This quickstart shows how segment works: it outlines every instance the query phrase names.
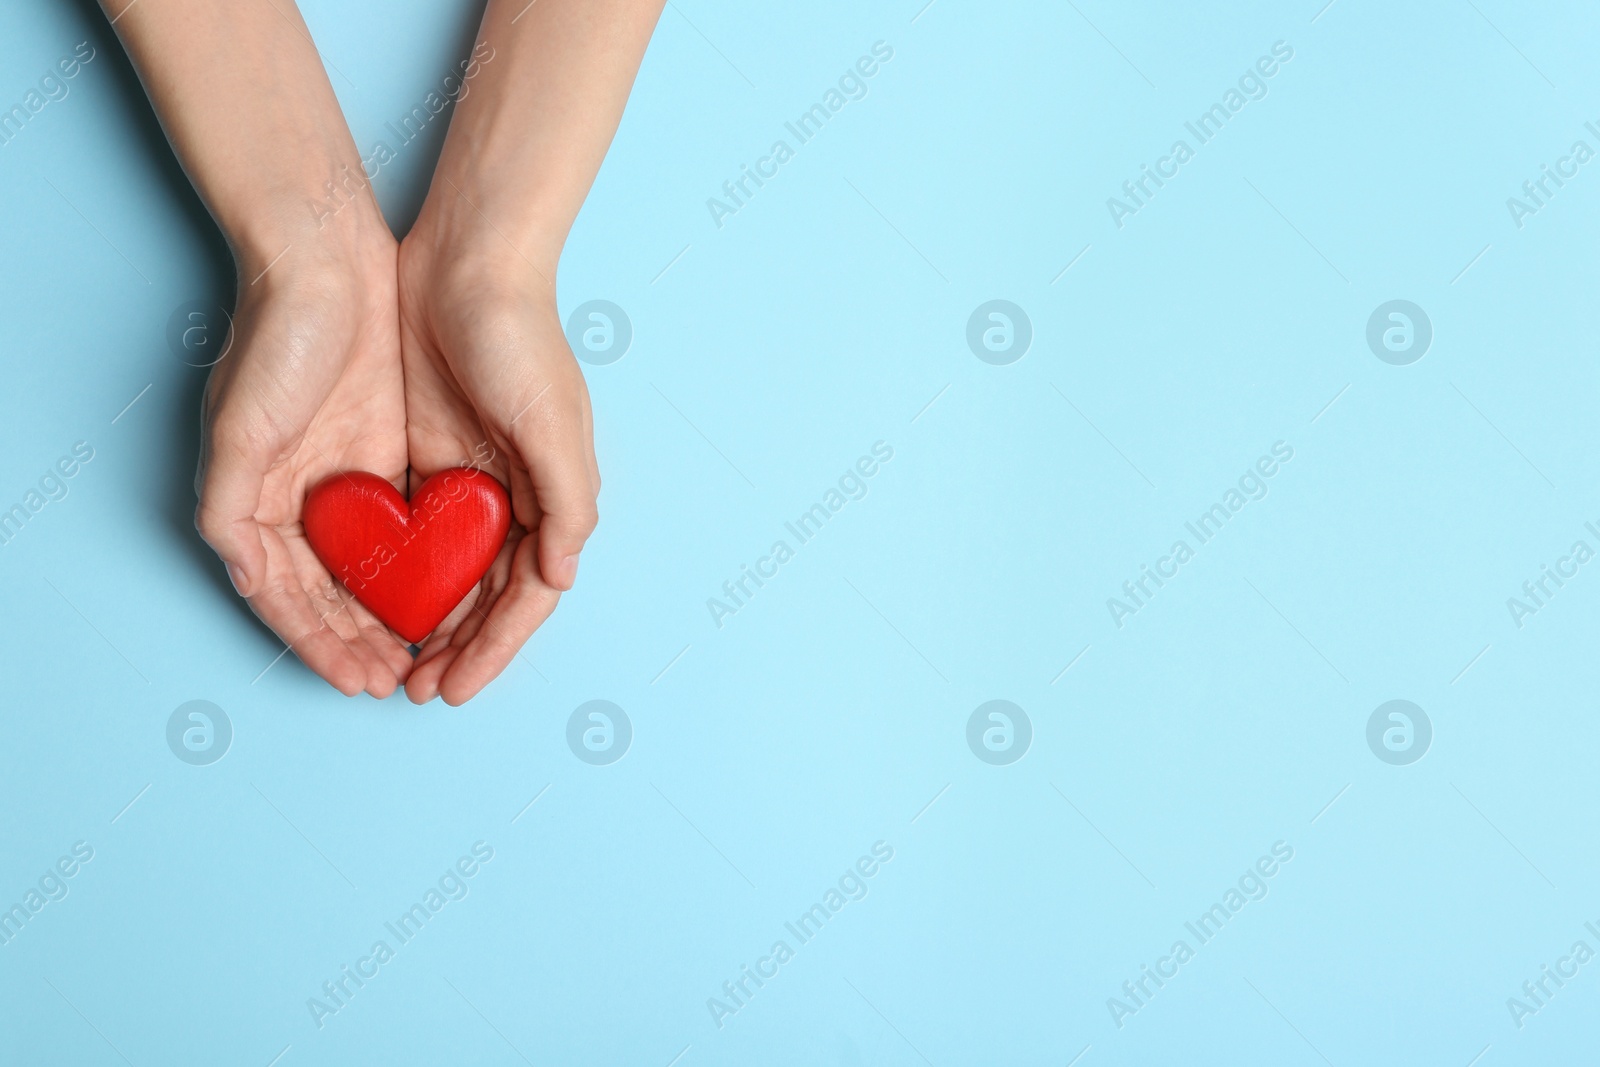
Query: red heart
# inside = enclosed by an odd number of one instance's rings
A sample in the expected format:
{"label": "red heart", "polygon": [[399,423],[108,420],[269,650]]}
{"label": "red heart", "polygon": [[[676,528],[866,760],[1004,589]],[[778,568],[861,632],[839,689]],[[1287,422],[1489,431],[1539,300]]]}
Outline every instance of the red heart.
{"label": "red heart", "polygon": [[496,479],[477,470],[457,468],[437,473],[421,483],[409,504],[387,480],[366,472],[339,473],[321,482],[308,493],[304,510],[305,535],[317,556],[363,605],[408,642],[418,644],[458,605],[489,568],[506,539],[512,513],[506,491]]}

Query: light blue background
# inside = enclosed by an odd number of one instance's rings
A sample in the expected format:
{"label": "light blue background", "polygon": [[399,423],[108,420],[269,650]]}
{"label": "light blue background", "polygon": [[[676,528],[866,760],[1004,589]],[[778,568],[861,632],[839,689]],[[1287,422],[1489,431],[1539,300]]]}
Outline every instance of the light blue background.
{"label": "light blue background", "polygon": [[[185,300],[230,297],[231,268],[102,18],[88,3],[11,5],[0,16],[0,108],[86,39],[99,56],[0,153],[4,216],[0,508],[11,506],[79,439],[96,457],[0,554],[4,743],[0,747],[0,901],[9,905],[80,839],[95,856],[0,954],[0,1060],[23,1064],[627,1063],[632,1064],[1542,1064],[1573,1061],[1594,1043],[1600,963],[1590,964],[1519,1030],[1505,1003],[1600,921],[1600,868],[1594,850],[1598,572],[1592,563],[1519,630],[1505,602],[1598,522],[1595,301],[1600,164],[1590,164],[1519,230],[1505,202],[1600,120],[1595,11],[1583,5],[1475,2],[1193,5],[894,3],[768,6],[673,0],[656,33],[622,127],[562,260],[561,310],[601,298],[627,309],[635,340],[619,363],[587,368],[606,489],[578,586],[501,679],[463,709],[336,696],[283,649],[241,606],[190,524],[200,372],[167,351],[167,316]],[[303,7],[364,152],[470,50],[478,6],[404,3],[373,11],[313,0]],[[1280,439],[1295,457],[1145,608],[1118,630],[1105,602]],[[1295,58],[1121,230],[1105,202],[1281,39]],[[721,630],[705,603],[880,439],[895,458]],[[715,227],[705,203],[880,39],[895,58],[735,216]],[[454,901],[319,1030],[306,1004],[479,839],[496,853]],[[1278,840],[1295,850],[1269,886],[1120,1030],[1106,1005]],[[895,859],[720,1030],[706,1004],[878,840]],[[966,348],[968,314],[994,297],[1025,308],[1035,340],[1019,363],[991,367]],[[633,747],[610,767],[580,763],[564,740],[572,709],[601,697],[627,709]],[[1420,363],[1388,366],[1364,341],[1372,309],[1397,297],[1425,308],[1436,336]],[[997,697],[1026,709],[1035,737],[1019,763],[991,767],[966,747],[967,716]],[[1366,747],[1367,716],[1395,697],[1424,707],[1435,737],[1419,763],[1389,766]],[[193,698],[225,708],[235,737],[221,762],[194,768],[167,749],[167,717]],[[398,226],[415,214],[443,125],[383,172],[377,193]]]}

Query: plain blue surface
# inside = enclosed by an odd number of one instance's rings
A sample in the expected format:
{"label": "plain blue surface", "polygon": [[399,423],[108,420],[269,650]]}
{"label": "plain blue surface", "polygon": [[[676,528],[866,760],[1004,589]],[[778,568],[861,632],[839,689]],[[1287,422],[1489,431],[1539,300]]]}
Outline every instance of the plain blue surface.
{"label": "plain blue surface", "polygon": [[[97,56],[0,151],[4,211],[0,511],[84,441],[94,454],[0,551],[3,594],[0,903],[40,904],[0,951],[0,1061],[19,1064],[608,1063],[643,1064],[1541,1064],[1576,1061],[1594,1042],[1600,962],[1524,994],[1580,942],[1600,951],[1600,871],[1594,852],[1598,562],[1583,567],[1518,626],[1507,602],[1598,528],[1595,303],[1600,162],[1587,163],[1519,226],[1506,202],[1580,141],[1600,150],[1594,11],[1572,3],[1126,5],[732,5],[683,0],[664,12],[621,129],[562,260],[561,311],[605,299],[626,310],[634,336],[622,360],[587,367],[605,492],[578,586],[500,680],[462,709],[338,697],[240,606],[190,524],[200,372],[167,350],[167,317],[186,300],[230,298],[227,254],[176,166],[102,17],[87,4],[11,5],[0,16],[0,110],[87,40]],[[318,0],[303,7],[364,153],[471,49],[477,5],[394,4],[381,15]],[[1424,308],[1434,337],[1420,361],[1392,366],[1367,346],[1368,317],[1391,299]],[[968,316],[996,298],[1024,308],[1034,336],[1022,359],[996,366],[967,347]],[[222,760],[196,767],[168,748],[168,717],[193,699],[222,707],[233,732]],[[1033,732],[1023,759],[995,766],[968,747],[968,718],[991,699],[1022,707]],[[1413,701],[1432,724],[1424,758],[1393,765],[1368,746],[1368,717],[1387,700]],[[623,759],[595,766],[568,744],[568,717],[592,699],[624,708],[633,736]],[[381,174],[377,194],[399,227],[417,210],[443,122]],[[1279,441],[1294,454],[1203,546],[1185,530]],[[894,54],[803,146],[786,130],[878,41]],[[785,530],[880,441],[894,453],[805,545]],[[1186,130],[1280,42],[1294,53],[1205,145]],[[880,842],[893,854],[813,937],[787,929]],[[1182,138],[1194,155],[1119,228],[1106,202]],[[719,228],[706,201],[782,139],[794,155]],[[1106,603],[1181,539],[1194,554],[1119,627]],[[782,539],[793,555],[719,627],[706,603]],[[330,1015],[308,1004],[382,942],[392,956]],[[1203,945],[1187,928],[1243,879],[1253,893]],[[1182,939],[1193,954],[1163,986],[1123,992]],[[777,976],[724,993],[783,942]],[[404,944],[387,927],[417,903],[430,917]],[[1259,882],[1247,873],[1278,844],[1293,855]]]}

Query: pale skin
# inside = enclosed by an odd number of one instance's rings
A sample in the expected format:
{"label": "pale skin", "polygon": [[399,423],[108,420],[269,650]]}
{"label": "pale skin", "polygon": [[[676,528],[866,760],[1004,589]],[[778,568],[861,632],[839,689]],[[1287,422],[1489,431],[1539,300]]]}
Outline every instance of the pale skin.
{"label": "pale skin", "polygon": [[[364,172],[311,35],[291,0],[103,0],[181,163],[234,250],[239,292],[232,347],[213,371],[206,390],[196,524],[255,613],[312,669],[342,693],[387,697],[402,685],[413,702],[468,700],[506,669],[576,578],[579,555],[596,522],[600,486],[589,397],[556,313],[555,278],[562,247],[615,132],[662,0],[489,0],[479,34],[480,62],[459,98],[425,204],[413,229],[397,244],[368,189],[331,214],[327,185]],[[514,517],[510,537],[486,576],[416,653],[352,598],[310,551],[300,513],[307,489],[337,470],[371,470],[407,492],[439,469],[476,464],[509,487]]]}

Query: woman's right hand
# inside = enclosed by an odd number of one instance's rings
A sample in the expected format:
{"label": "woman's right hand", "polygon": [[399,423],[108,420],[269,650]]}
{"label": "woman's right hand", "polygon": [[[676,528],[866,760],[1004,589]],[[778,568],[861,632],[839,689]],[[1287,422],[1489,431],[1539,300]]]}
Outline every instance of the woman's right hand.
{"label": "woman's right hand", "polygon": [[387,697],[408,678],[413,657],[404,643],[346,592],[310,549],[301,518],[307,490],[323,478],[344,470],[372,471],[404,490],[407,461],[405,404],[397,325],[396,245],[380,218],[361,248],[345,247],[336,234],[292,248],[254,281],[241,274],[231,347],[213,370],[205,395],[196,528],[224,562],[235,587],[255,612],[309,667],[343,693]]}
{"label": "woman's right hand", "polygon": [[306,488],[341,469],[365,469],[403,485],[407,452],[396,290],[396,243],[379,210],[320,56],[294,1],[220,5],[213,0],[103,1],[182,165],[232,246],[239,274],[233,345],[214,369],[206,392],[196,523],[253,609],[314,671],[345,693],[386,696],[409,676],[411,657],[402,643],[342,590],[309,549],[300,520]]}

